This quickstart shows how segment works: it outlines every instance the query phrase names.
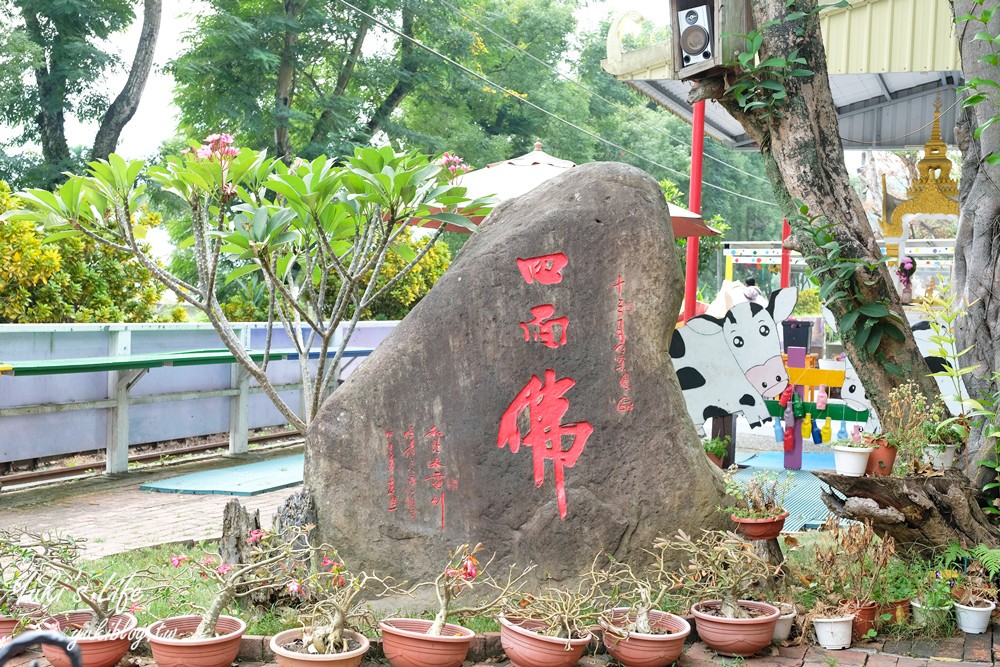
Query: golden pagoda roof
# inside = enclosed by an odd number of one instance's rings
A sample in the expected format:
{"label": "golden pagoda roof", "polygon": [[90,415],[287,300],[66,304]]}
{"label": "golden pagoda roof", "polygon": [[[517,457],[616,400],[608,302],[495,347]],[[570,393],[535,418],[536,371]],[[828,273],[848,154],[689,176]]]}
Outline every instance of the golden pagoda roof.
{"label": "golden pagoda roof", "polygon": [[883,208],[880,226],[884,238],[898,238],[902,236],[903,216],[908,215],[946,215],[958,217],[959,213],[958,192],[958,181],[951,177],[952,164],[947,155],[947,145],[942,141],[940,128],[941,102],[940,96],[935,101],[935,109],[930,138],[924,148],[924,155],[917,164],[918,177],[907,190],[906,199],[899,201],[888,194],[883,175]]}

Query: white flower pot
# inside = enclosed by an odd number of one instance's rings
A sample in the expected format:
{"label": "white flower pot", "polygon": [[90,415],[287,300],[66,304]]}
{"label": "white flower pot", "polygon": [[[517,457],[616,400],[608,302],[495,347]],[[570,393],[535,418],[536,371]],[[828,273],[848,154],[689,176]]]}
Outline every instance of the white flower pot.
{"label": "white flower pot", "polygon": [[996,607],[996,603],[990,602],[988,607],[975,607],[963,605],[956,602],[954,605],[958,628],[962,631],[971,634],[982,634],[986,632],[989,626],[992,612]]}
{"label": "white flower pot", "polygon": [[791,632],[794,622],[796,614],[794,609],[788,605],[783,604],[778,606],[782,614],[776,622],[773,635],[773,639],[777,641],[783,641],[787,640]]}
{"label": "white flower pot", "polygon": [[937,445],[929,445],[925,453],[925,461],[936,470],[947,470],[951,468],[953,464],[957,447],[954,445],[945,445],[943,450],[939,450]]}
{"label": "white flower pot", "polygon": [[818,366],[820,370],[833,370],[846,371],[846,361],[839,361],[831,359],[818,359]]}
{"label": "white flower pot", "polygon": [[934,627],[941,627],[947,623],[952,605],[950,604],[943,606],[924,606],[919,601],[914,599],[911,603],[913,626],[921,628],[929,626]]}
{"label": "white flower pot", "polygon": [[849,615],[844,617],[832,618],[814,618],[813,625],[817,641],[824,649],[845,649],[851,646],[854,615]]}
{"label": "white flower pot", "polygon": [[861,447],[847,447],[834,445],[835,465],[837,474],[853,477],[860,477],[864,475],[869,456],[873,448]]}

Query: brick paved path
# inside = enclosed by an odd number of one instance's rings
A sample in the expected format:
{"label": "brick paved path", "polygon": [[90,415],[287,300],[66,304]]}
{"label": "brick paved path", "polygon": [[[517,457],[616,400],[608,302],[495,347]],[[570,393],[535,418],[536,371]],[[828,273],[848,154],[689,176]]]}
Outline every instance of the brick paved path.
{"label": "brick paved path", "polygon": [[[78,538],[88,538],[85,558],[95,558],[143,547],[193,540],[218,538],[221,534],[223,508],[234,496],[163,493],[139,491],[139,485],[148,481],[176,476],[203,469],[243,464],[260,460],[267,457],[254,456],[246,459],[219,459],[130,474],[116,478],[96,478],[32,490],[0,493],[0,528],[22,527],[38,530],[58,530]],[[237,499],[251,511],[260,508],[262,525],[269,527],[276,508],[298,488],[294,487]],[[284,449],[273,455],[290,455],[295,449]]]}

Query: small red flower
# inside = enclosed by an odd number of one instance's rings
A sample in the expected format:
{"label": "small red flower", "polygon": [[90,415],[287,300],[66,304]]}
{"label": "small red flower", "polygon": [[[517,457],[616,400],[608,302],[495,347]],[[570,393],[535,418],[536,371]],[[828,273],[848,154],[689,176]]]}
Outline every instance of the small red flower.
{"label": "small red flower", "polygon": [[250,531],[247,541],[249,544],[253,544],[259,541],[264,537],[265,533],[262,529],[255,529]]}

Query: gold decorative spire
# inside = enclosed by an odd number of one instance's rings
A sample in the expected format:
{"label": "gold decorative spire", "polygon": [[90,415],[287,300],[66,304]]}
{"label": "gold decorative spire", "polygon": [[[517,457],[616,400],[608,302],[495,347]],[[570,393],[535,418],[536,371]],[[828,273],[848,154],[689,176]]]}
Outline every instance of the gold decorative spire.
{"label": "gold decorative spire", "polygon": [[[883,201],[883,215],[879,223],[884,239],[900,239],[903,234],[903,216],[908,215],[949,215],[958,216],[958,182],[951,177],[952,164],[947,155],[947,146],[942,139],[940,121],[942,102],[939,92],[934,102],[934,117],[929,140],[924,147],[924,155],[917,163],[918,176],[908,188],[905,199],[893,205],[885,183],[885,176],[882,177]],[[887,253],[892,257],[898,256],[898,243],[887,244]]]}

